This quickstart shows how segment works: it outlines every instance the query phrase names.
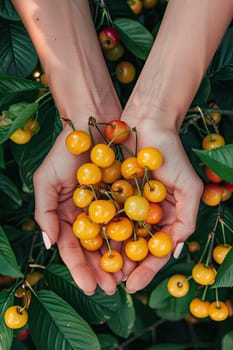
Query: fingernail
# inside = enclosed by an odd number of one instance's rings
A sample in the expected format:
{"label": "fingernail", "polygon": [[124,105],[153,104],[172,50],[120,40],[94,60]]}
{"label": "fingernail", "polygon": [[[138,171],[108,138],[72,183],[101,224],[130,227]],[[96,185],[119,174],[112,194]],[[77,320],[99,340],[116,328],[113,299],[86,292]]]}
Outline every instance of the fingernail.
{"label": "fingernail", "polygon": [[179,242],[181,243],[178,243],[173,253],[173,257],[176,259],[178,259],[178,258],[180,255],[182,251],[184,244],[184,242]]}
{"label": "fingernail", "polygon": [[122,278],[122,282],[123,282],[127,281],[128,277],[129,276],[125,276]]}
{"label": "fingernail", "polygon": [[42,232],[42,236],[44,243],[46,249],[49,250],[51,247],[51,242],[47,234],[45,233],[47,232]]}

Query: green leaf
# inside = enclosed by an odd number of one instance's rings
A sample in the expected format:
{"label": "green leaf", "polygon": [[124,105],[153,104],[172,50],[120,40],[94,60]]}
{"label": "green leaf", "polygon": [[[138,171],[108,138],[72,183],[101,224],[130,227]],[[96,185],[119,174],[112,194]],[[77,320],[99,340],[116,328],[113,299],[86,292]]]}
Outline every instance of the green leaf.
{"label": "green leaf", "polygon": [[4,231],[0,225],[0,259],[1,273],[4,275],[14,277],[23,277],[23,275],[20,270],[17,263],[14,253],[10,245],[7,237]]}
{"label": "green leaf", "polygon": [[0,169],[0,192],[2,192],[11,199],[14,203],[16,208],[17,208],[21,207],[22,203],[22,198],[21,193],[20,193],[18,188],[17,187],[9,177],[7,177]]}
{"label": "green leaf", "polygon": [[43,105],[43,108],[40,108],[38,116],[38,120],[40,125],[40,129],[38,133],[32,137],[32,139],[26,145],[21,145],[11,144],[11,149],[15,159],[19,167],[20,176],[23,183],[23,188],[24,192],[31,193],[33,192],[33,176],[35,171],[39,166],[53,145],[57,137],[61,130],[61,122],[57,111],[52,101],[52,104],[48,102]]}
{"label": "green leaf", "polygon": [[232,247],[226,256],[222,264],[218,268],[216,277],[215,282],[212,286],[212,288],[221,287],[227,288],[228,287],[233,287],[233,268],[232,270],[233,262],[233,250]]}
{"label": "green leaf", "polygon": [[89,349],[96,350],[100,350],[100,346],[97,338],[93,331],[86,321],[65,301],[54,293],[50,291],[40,290],[35,297],[35,295],[33,295],[29,310],[29,325],[30,333],[35,344],[37,350],[49,350],[53,349],[72,350],[85,350]]}
{"label": "green leaf", "polygon": [[157,315],[162,318],[173,321],[182,319],[188,314],[189,310],[189,304],[195,295],[196,288],[196,284],[192,281],[190,281],[190,289],[188,294],[181,298],[172,297],[169,293],[167,289],[167,283],[169,278],[165,278],[161,283],[160,282],[152,292],[149,301],[149,306],[156,310]]}
{"label": "green leaf", "polygon": [[120,35],[122,44],[134,55],[138,58],[145,61],[149,53],[153,44],[153,37],[151,33],[140,23],[136,20],[127,18],[118,18],[113,21],[113,25],[118,31]]}
{"label": "green leaf", "polygon": [[149,299],[149,307],[153,309],[157,309],[162,308],[165,306],[166,306],[167,302],[170,297],[170,296],[167,289],[167,284],[169,277],[165,279],[156,286],[152,292]]}
{"label": "green leaf", "polygon": [[4,113],[8,116],[0,122],[0,143],[2,143],[6,141],[14,131],[20,128],[24,125],[26,121],[33,117],[38,109],[39,105],[36,103],[21,102],[16,104],[11,105],[9,109]]}
{"label": "green leaf", "polygon": [[233,182],[233,144],[229,144],[212,150],[205,150],[193,149],[194,152],[203,162],[205,164],[224,180],[229,182]]}
{"label": "green leaf", "polygon": [[106,334],[102,333],[103,334],[97,334],[97,336],[101,346],[101,350],[107,350],[112,349],[110,350],[119,349],[118,344],[119,346],[117,338],[110,334]]}
{"label": "green leaf", "polygon": [[232,45],[233,37],[233,26],[226,31],[226,32],[208,68],[207,73],[210,79],[215,80],[229,80],[233,79],[233,49]]}
{"label": "green leaf", "polygon": [[17,13],[11,1],[7,0],[0,0],[0,17],[10,20],[15,20],[19,21],[20,19],[20,18]]}
{"label": "green leaf", "polygon": [[226,350],[233,349],[233,330],[230,331],[224,335],[222,339],[221,350]]}
{"label": "green leaf", "polygon": [[183,344],[176,344],[168,343],[164,343],[162,344],[154,345],[150,347],[145,349],[146,350],[177,350],[190,349],[190,345],[186,344],[187,345]]}
{"label": "green leaf", "polygon": [[30,91],[34,91],[42,88],[41,84],[35,81],[27,79],[20,77],[5,76],[1,75],[0,78],[0,106],[6,103],[11,98],[17,94],[20,93],[20,94],[30,92]]}
{"label": "green leaf", "polygon": [[13,330],[9,328],[5,325],[4,318],[4,314],[7,308],[13,305],[14,297],[14,295],[6,292],[1,291],[0,294],[0,349],[3,350],[11,350],[12,340],[13,342]]}
{"label": "green leaf", "polygon": [[73,280],[71,275],[68,269],[63,265],[53,264],[48,267],[44,272],[44,277],[50,288],[59,295],[71,305],[74,309],[78,311],[81,316],[90,324],[98,324],[103,322],[109,319],[116,311],[118,306],[119,298],[118,292],[111,296],[107,296],[103,291],[99,290],[92,296],[86,296],[77,286]]}
{"label": "green leaf", "polygon": [[5,167],[5,160],[4,153],[4,149],[2,144],[0,144],[0,168],[4,169]]}
{"label": "green leaf", "polygon": [[9,75],[20,76],[24,77],[29,76],[37,64],[38,62],[38,57],[30,38],[22,23],[13,21],[2,20],[0,23],[0,30],[1,34],[0,41],[0,63],[3,67],[5,74]]}
{"label": "green leaf", "polygon": [[118,288],[120,295],[120,301],[118,305],[118,309],[117,310],[110,320],[107,321],[107,324],[112,332],[117,335],[121,337],[126,338],[130,335],[133,329],[135,320],[135,311],[133,303],[132,296],[125,291],[124,287],[120,285]]}

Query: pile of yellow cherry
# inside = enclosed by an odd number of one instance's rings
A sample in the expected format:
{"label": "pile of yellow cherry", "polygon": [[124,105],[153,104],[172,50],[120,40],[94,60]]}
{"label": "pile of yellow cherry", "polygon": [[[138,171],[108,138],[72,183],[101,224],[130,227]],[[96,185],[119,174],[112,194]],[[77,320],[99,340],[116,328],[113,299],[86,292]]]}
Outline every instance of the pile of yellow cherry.
{"label": "pile of yellow cherry", "polygon": [[158,148],[150,147],[145,147],[126,157],[118,157],[123,154],[122,149],[124,142],[135,129],[131,129],[124,121],[113,120],[101,127],[104,129],[100,131],[100,125],[92,119],[91,126],[95,125],[101,133],[103,139],[103,143],[94,143],[91,131],[73,129],[66,138],[66,146],[69,152],[78,156],[85,152],[89,160],[77,168],[77,186],[73,194],[73,201],[80,211],[73,223],[73,233],[79,240],[83,248],[92,251],[100,250],[102,255],[100,262],[101,268],[105,271],[114,273],[122,269],[124,262],[123,254],[116,249],[111,247],[113,241],[124,242],[124,254],[133,261],[140,262],[150,253],[157,257],[163,257],[171,253],[173,244],[171,237],[168,233],[159,230],[157,225],[163,217],[163,211],[161,203],[166,197],[166,188],[163,183],[152,176],[152,171],[156,171],[163,164],[163,156]]}

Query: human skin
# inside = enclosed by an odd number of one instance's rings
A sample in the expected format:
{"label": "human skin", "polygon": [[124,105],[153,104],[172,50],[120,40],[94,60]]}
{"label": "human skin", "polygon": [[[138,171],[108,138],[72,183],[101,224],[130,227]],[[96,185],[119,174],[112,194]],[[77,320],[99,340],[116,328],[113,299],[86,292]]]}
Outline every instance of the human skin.
{"label": "human skin", "polygon": [[[227,0],[219,2],[218,0],[197,0],[191,1],[171,0],[168,4],[160,29],[148,58],[124,110],[120,118],[131,126],[135,126],[138,131],[139,147],[154,146],[160,149],[164,157],[164,162],[160,169],[154,172],[154,176],[165,184],[168,191],[167,197],[163,205],[165,214],[159,229],[169,232],[173,238],[174,250],[177,245],[177,253],[181,248],[184,241],[194,232],[200,197],[203,189],[203,185],[191,166],[183,147],[179,135],[179,130],[185,115],[196,93],[210,61],[223,35],[233,16],[233,3]],[[129,264],[123,274],[128,276],[126,286],[127,290],[132,293],[146,286],[165,263],[169,260],[170,256],[163,258],[155,258],[150,255],[136,268],[132,265],[132,272]]]}
{"label": "human skin", "polygon": [[[169,1],[161,27],[148,59],[123,112],[113,86],[101,52],[93,24],[87,0],[61,2],[41,0],[14,0],[13,2],[23,21],[31,37],[39,56],[60,115],[72,120],[75,126],[81,129],[87,129],[87,116],[92,115],[102,122],[120,118],[138,129],[139,147],[156,146],[161,150],[164,156],[164,163],[155,175],[167,186],[168,196],[163,205],[165,214],[161,227],[172,235],[175,252],[181,248],[177,243],[182,242],[194,231],[199,202],[202,191],[202,183],[195,173],[185,153],[179,137],[179,129],[185,114],[197,90],[208,64],[232,17],[233,5],[230,0],[223,0],[220,5],[218,0],[175,0]],[[102,271],[99,266],[100,253],[85,253],[72,233],[71,227],[77,212],[72,200],[72,194],[76,185],[76,169],[86,158],[82,156],[78,158],[68,153],[64,146],[66,135],[71,131],[67,124],[57,139],[55,144],[34,176],[35,198],[35,217],[42,230],[46,233],[46,244],[48,248],[56,242],[61,256],[79,287],[87,294],[93,294],[97,284],[108,294],[114,293],[117,284],[123,279],[127,279],[126,286],[127,290],[132,293],[145,287],[168,260],[170,256],[160,259],[149,256],[138,267],[127,259],[121,272],[115,275],[111,275]]]}
{"label": "human skin", "polygon": [[[14,4],[27,29],[37,51],[48,81],[49,87],[61,116],[72,121],[75,127],[87,131],[88,116],[95,116],[98,121],[106,122],[115,119],[119,119],[122,110],[105,63],[96,34],[87,0],[71,1],[59,1],[59,6],[57,0],[14,0]],[[43,232],[47,248],[57,243],[61,258],[69,269],[77,285],[88,295],[94,294],[97,284],[108,294],[114,294],[116,286],[122,278],[122,274],[112,275],[103,271],[99,266],[100,252],[90,253],[83,250],[78,241],[72,232],[72,224],[77,216],[78,210],[73,203],[72,195],[77,185],[76,172],[80,164],[88,159],[84,156],[77,157],[69,153],[65,146],[65,138],[72,130],[67,123],[49,153],[34,175],[35,203],[35,217]]]}

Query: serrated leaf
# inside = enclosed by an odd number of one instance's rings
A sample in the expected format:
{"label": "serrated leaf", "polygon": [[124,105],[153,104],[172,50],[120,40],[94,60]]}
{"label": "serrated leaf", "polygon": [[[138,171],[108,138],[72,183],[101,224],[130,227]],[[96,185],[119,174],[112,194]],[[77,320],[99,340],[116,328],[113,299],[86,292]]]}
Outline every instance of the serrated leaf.
{"label": "serrated leaf", "polygon": [[38,57],[34,47],[28,34],[21,21],[15,22],[17,21],[2,20],[0,23],[0,30],[1,34],[0,41],[0,63],[3,67],[5,74],[9,75],[20,76],[24,77],[29,76],[35,67],[38,61]]}
{"label": "serrated leaf", "polygon": [[138,58],[145,61],[149,53],[153,44],[153,36],[141,23],[136,20],[127,18],[118,18],[113,21],[113,25],[119,33],[121,38],[121,41],[126,48],[134,55]]}
{"label": "serrated leaf", "polygon": [[[205,244],[209,233],[212,231],[214,226],[215,226],[217,217],[220,216],[224,221],[227,225],[231,226],[233,219],[233,213],[232,208],[229,207],[226,202],[222,202],[220,209],[218,206],[212,207],[204,205],[204,204],[200,206],[197,219],[196,225],[196,229],[194,233],[191,237],[191,239],[198,240],[201,244]],[[222,232],[221,225],[217,225],[215,233],[218,240],[222,241]],[[229,243],[233,243],[233,239],[232,234],[226,226],[225,231],[226,238]]]}
{"label": "serrated leaf", "polygon": [[135,311],[133,303],[132,296],[126,292],[123,286],[119,286],[118,288],[120,296],[120,300],[118,306],[118,308],[115,313],[110,320],[107,321],[107,324],[113,333],[124,338],[127,338],[131,333],[132,332],[135,320]]}
{"label": "serrated leaf", "polygon": [[37,90],[42,88],[42,85],[36,81],[34,81],[20,77],[5,76],[1,75],[0,78],[0,106],[6,103],[10,98],[14,96],[18,93],[23,94],[21,93],[26,93],[28,92]]}
{"label": "serrated leaf", "polygon": [[229,80],[233,79],[233,49],[232,45],[233,35],[233,27],[230,27],[226,32],[208,68],[207,73],[212,80]]}
{"label": "serrated leaf", "polygon": [[21,193],[20,193],[18,188],[17,187],[9,177],[7,177],[0,169],[0,191],[2,192],[14,202],[16,208],[19,208],[22,204],[22,198]]}
{"label": "serrated leaf", "polygon": [[228,332],[223,336],[222,340],[221,349],[222,350],[228,350],[233,349],[233,330],[232,330]]}
{"label": "serrated leaf", "polygon": [[0,294],[0,350],[11,350],[11,347],[13,339],[13,330],[9,328],[5,325],[4,318],[4,314],[7,308],[13,305],[14,298],[13,294],[10,294],[6,292],[1,291]]}
{"label": "serrated leaf", "polygon": [[85,350],[89,349],[96,350],[100,350],[100,346],[97,338],[93,331],[86,321],[66,302],[60,297],[51,291],[42,290],[37,293],[37,297],[33,295],[29,310],[29,325],[30,333],[36,346],[37,350],[49,350],[53,349],[74,350]]}
{"label": "serrated leaf", "polygon": [[74,282],[70,273],[68,269],[63,265],[53,264],[48,267],[44,272],[44,277],[50,288],[59,295],[78,311],[81,316],[90,324],[98,324],[103,322],[110,318],[116,311],[118,307],[119,297],[118,292],[111,296],[107,296],[103,291],[99,290],[92,296],[86,296],[77,286]]}
{"label": "serrated leaf", "polygon": [[20,270],[17,263],[14,253],[10,245],[7,237],[4,231],[0,225],[0,272],[2,275],[14,277],[23,277],[23,275]]}
{"label": "serrated leaf", "polygon": [[216,277],[215,282],[212,286],[212,288],[221,287],[225,287],[225,288],[229,287],[233,287],[233,268],[232,270],[233,262],[233,249],[231,248],[221,265],[218,268]]}
{"label": "serrated leaf", "polygon": [[0,0],[0,17],[11,20],[15,20],[20,21],[20,18],[17,13],[11,1],[7,0]]}
{"label": "serrated leaf", "polygon": [[226,181],[231,182],[233,182],[233,144],[229,144],[212,150],[205,150],[193,149],[194,153],[203,161],[203,163],[213,170],[219,176]]}

